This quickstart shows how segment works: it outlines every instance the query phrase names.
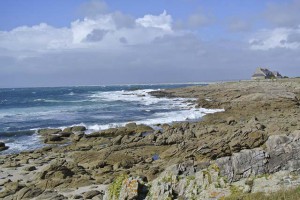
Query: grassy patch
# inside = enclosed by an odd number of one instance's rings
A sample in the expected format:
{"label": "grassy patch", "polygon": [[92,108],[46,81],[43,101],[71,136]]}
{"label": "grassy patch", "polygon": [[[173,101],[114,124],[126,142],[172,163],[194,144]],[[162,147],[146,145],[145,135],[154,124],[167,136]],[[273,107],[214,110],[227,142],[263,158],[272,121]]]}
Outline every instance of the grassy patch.
{"label": "grassy patch", "polygon": [[165,175],[167,176],[163,177],[161,181],[164,183],[172,183],[172,175]]}
{"label": "grassy patch", "polygon": [[231,196],[223,198],[225,199],[223,200],[299,200],[300,198],[300,187],[296,187],[298,188],[287,190],[282,190],[277,192],[265,194],[265,193],[258,193],[240,194],[232,194]]}
{"label": "grassy patch", "polygon": [[242,194],[242,191],[239,189],[240,188],[234,185],[231,185],[230,187],[231,195],[234,196],[238,196]]}
{"label": "grassy patch", "polygon": [[119,176],[114,180],[114,181],[109,187],[109,199],[117,199],[119,198],[122,186],[124,180],[128,178],[128,175],[124,174],[123,174]]}
{"label": "grassy patch", "polygon": [[205,178],[206,176],[210,185],[212,182],[212,178],[210,173],[208,172],[210,171],[205,170],[201,171],[203,172],[203,175]]}

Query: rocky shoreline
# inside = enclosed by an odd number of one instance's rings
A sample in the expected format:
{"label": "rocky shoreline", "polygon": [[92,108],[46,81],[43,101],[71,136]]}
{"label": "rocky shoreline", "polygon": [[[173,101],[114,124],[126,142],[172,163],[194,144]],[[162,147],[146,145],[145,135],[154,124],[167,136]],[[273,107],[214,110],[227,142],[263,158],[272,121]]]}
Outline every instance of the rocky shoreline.
{"label": "rocky shoreline", "polygon": [[[248,193],[264,192],[269,193],[284,189],[294,188],[300,185],[300,79],[281,79],[283,80],[230,82],[153,92],[152,95],[159,97],[173,97],[196,98],[198,107],[218,109],[224,109],[226,111],[207,115],[199,122],[183,122],[170,125],[166,124],[160,125],[161,130],[154,130],[148,126],[131,123],[123,127],[110,129],[85,135],[85,127],[70,127],[64,130],[54,129],[39,130],[40,135],[48,146],[44,148],[17,154],[0,156],[0,199],[220,199],[240,197]],[[0,148],[5,148],[5,144],[0,144]]]}

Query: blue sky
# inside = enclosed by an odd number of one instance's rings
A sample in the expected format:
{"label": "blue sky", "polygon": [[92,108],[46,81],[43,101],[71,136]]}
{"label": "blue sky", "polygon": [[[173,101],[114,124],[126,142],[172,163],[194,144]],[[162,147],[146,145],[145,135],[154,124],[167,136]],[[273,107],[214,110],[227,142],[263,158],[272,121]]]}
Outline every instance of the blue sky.
{"label": "blue sky", "polygon": [[[257,66],[266,66],[290,76],[299,75],[300,71],[298,55],[300,47],[300,0],[264,0],[233,0],[229,1],[221,0],[154,0],[150,1],[130,0],[115,1],[91,0],[1,0],[0,5],[0,87],[74,85],[136,83],[170,82],[207,81],[239,79],[248,79]],[[64,74],[72,74],[72,77],[65,77]],[[83,71],[87,76],[82,76]],[[52,81],[55,76],[57,81]]]}
{"label": "blue sky", "polygon": [[[180,0],[176,1],[168,0],[154,0],[150,1],[130,0],[124,1],[109,0],[109,10],[119,10],[125,13],[130,14],[136,17],[141,17],[147,13],[156,14],[160,14],[163,10],[167,10],[175,19],[185,19],[192,13],[201,10],[210,13],[220,21],[225,20],[231,17],[245,18],[256,13],[261,13],[270,2],[283,2],[279,1],[243,0],[245,1],[237,0],[226,1],[214,0]],[[81,5],[88,2],[87,0],[25,0],[4,0],[0,2],[0,29],[8,31],[16,27],[24,25],[31,26],[43,22],[53,26],[60,27],[69,26],[70,22],[82,17],[83,17],[79,10]]]}

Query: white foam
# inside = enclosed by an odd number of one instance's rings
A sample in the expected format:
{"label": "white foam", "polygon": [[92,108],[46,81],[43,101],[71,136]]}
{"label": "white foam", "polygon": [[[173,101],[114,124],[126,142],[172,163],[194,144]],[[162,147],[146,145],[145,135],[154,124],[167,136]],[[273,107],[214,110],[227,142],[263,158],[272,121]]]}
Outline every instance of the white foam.
{"label": "white foam", "polygon": [[65,102],[63,101],[58,100],[44,99],[34,99],[34,102],[45,102],[54,103]]}
{"label": "white foam", "polygon": [[[195,108],[195,107],[191,109],[186,109],[180,110],[154,114],[151,118],[143,120],[135,121],[135,123],[139,124],[143,124],[151,126],[155,126],[157,124],[162,124],[166,123],[169,124],[174,122],[191,121],[197,120],[203,117],[204,115],[218,112],[222,112],[225,110],[223,109],[215,109]],[[124,126],[128,123],[132,122],[133,121],[129,121],[127,122],[116,123],[104,124],[96,124],[88,125],[81,123],[80,125],[86,126],[88,130],[87,133],[88,134],[92,132],[104,130],[110,128],[114,128]]]}
{"label": "white foam", "polygon": [[133,102],[137,102],[144,105],[149,105],[156,104],[162,102],[170,101],[170,99],[164,98],[157,98],[150,95],[149,92],[154,91],[156,90],[148,89],[144,89],[144,90],[124,91],[125,90],[120,91],[106,92],[97,92],[91,95],[90,94],[91,101],[118,101]]}
{"label": "white foam", "polygon": [[[27,136],[26,135],[26,140],[24,136],[23,140],[22,138],[20,138],[17,140],[13,139],[12,141],[5,142],[9,149],[5,151],[3,151],[3,154],[13,153],[28,150],[33,150],[41,147],[45,145],[41,142],[41,141],[40,137],[34,134],[35,135]],[[25,140],[27,141],[25,143],[24,139]]]}

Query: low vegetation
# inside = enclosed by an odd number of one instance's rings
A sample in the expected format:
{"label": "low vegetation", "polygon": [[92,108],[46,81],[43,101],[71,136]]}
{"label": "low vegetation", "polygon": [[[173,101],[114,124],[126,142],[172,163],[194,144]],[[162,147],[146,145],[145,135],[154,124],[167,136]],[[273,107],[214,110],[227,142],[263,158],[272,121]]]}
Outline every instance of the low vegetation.
{"label": "low vegetation", "polygon": [[283,190],[273,193],[266,194],[264,193],[254,193],[244,194],[238,193],[234,193],[230,196],[223,199],[226,200],[299,200],[300,198],[300,187],[298,187],[293,189],[287,190]]}
{"label": "low vegetation", "polygon": [[109,189],[109,195],[110,193],[109,198],[110,200],[117,199],[119,198],[122,186],[124,180],[128,178],[129,177],[125,174],[121,174],[123,175],[118,176],[110,186]]}

